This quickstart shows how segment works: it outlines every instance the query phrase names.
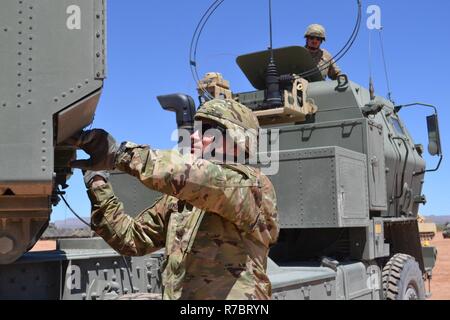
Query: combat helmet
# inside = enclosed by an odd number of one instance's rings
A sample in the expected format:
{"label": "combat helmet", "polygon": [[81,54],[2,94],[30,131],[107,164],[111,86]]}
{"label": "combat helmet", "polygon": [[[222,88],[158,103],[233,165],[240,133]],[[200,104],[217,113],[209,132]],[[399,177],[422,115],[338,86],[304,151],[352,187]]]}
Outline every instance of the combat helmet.
{"label": "combat helmet", "polygon": [[229,99],[224,100],[220,99],[214,99],[203,104],[198,110],[195,116],[195,121],[202,121],[207,120],[212,121],[220,125],[227,130],[227,134],[233,139],[238,148],[245,152],[249,156],[255,155],[258,138],[258,134],[260,127],[258,120],[251,110],[245,106],[233,100]]}
{"label": "combat helmet", "polygon": [[311,36],[318,37],[323,39],[323,41],[326,41],[326,31],[324,27],[322,25],[318,24],[311,24],[307,29],[304,36],[306,37],[304,38]]}

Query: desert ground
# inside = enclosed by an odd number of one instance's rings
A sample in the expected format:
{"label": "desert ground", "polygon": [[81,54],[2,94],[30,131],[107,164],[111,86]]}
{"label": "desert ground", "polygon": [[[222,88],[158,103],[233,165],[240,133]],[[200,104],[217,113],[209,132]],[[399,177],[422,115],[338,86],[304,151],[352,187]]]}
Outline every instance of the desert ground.
{"label": "desert ground", "polygon": [[[432,298],[431,296],[430,300],[450,300],[450,239],[445,240],[440,232],[434,239],[431,243],[438,249],[438,256],[436,266],[433,272],[433,278],[431,284]],[[39,241],[36,245],[31,251],[49,251],[56,249],[56,241]],[[427,289],[428,287],[428,283],[426,283]]]}
{"label": "desert ground", "polygon": [[438,249],[437,261],[436,265],[433,271],[433,278],[431,283],[431,287],[432,295],[431,300],[450,300],[450,239],[444,239],[441,232],[433,239],[432,244]]}
{"label": "desert ground", "polygon": [[38,241],[31,251],[31,252],[50,251],[56,250],[56,241],[52,240],[42,240]]}

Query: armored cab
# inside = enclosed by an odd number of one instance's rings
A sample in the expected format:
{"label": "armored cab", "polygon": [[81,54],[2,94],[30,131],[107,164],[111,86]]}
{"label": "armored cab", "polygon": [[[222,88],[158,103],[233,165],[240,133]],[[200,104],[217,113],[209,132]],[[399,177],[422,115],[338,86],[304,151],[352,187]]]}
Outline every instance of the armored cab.
{"label": "armored cab", "polygon": [[[380,97],[372,97],[369,91],[361,86],[348,80],[347,75],[341,75],[337,81],[317,81],[311,59],[306,49],[301,47],[289,47],[275,50],[273,54],[277,62],[282,96],[282,104],[268,109],[264,103],[267,93],[265,82],[267,63],[270,52],[259,52],[239,57],[237,61],[242,70],[257,91],[234,94],[236,99],[254,110],[271,139],[279,144],[278,162],[280,170],[271,177],[277,192],[281,226],[282,230],[278,244],[271,250],[270,256],[278,266],[301,265],[329,265],[329,257],[337,263],[333,266],[338,272],[337,283],[340,273],[343,278],[353,276],[365,278],[365,273],[369,268],[383,282],[384,292],[371,292],[369,286],[365,290],[348,288],[342,292],[336,291],[337,297],[355,294],[359,291],[360,297],[369,296],[374,298],[380,293],[382,297],[392,298],[421,297],[425,295],[420,275],[430,275],[435,262],[427,257],[431,255],[435,258],[434,248],[422,248],[417,223],[419,205],[427,201],[421,190],[426,170],[422,145],[416,145],[399,115],[399,109],[392,102]],[[391,265],[395,262],[403,266],[413,262],[417,264],[417,283],[414,293],[403,291],[401,287],[389,288]],[[430,135],[430,153],[441,155],[437,119],[436,115],[427,118]]]}
{"label": "armored cab", "polygon": [[33,246],[48,224],[52,206],[57,202],[58,186],[64,187],[69,174],[68,163],[75,155],[75,151],[61,146],[62,142],[91,123],[100,97],[106,70],[105,43],[105,5],[103,0],[64,0],[42,1],[21,0],[2,2],[0,13],[0,63],[1,67],[0,86],[0,264],[12,263]]}

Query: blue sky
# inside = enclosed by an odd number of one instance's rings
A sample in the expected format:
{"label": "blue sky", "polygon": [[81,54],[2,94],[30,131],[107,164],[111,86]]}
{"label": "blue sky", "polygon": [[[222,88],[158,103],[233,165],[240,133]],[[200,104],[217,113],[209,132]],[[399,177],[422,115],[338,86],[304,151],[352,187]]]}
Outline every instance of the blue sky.
{"label": "blue sky", "polygon": [[[148,144],[155,148],[172,148],[174,143],[169,138],[176,127],[174,114],[162,110],[156,99],[157,95],[181,92],[195,96],[195,83],[191,75],[189,64],[189,46],[195,27],[212,0],[172,0],[162,1],[132,0],[126,1],[108,0],[108,75],[93,127],[106,129],[114,135],[118,141],[128,140]],[[384,43],[394,101],[401,104],[419,101],[437,105],[439,110],[444,153],[450,149],[450,128],[446,125],[450,119],[450,64],[447,57],[450,52],[450,0],[415,1],[399,0],[363,1],[363,23],[359,37],[351,51],[338,63],[352,81],[367,86],[369,70],[368,45],[369,31],[366,27],[367,14],[366,10],[369,5],[377,5],[381,7]],[[207,25],[200,40],[198,55],[199,73],[203,74],[210,71],[219,71],[230,81],[235,92],[253,89],[235,64],[235,58],[241,54],[266,49],[268,44],[267,0],[226,0]],[[344,45],[353,27],[356,16],[356,0],[324,1],[273,0],[274,46],[304,45],[303,30],[311,23],[322,23],[327,28],[328,39],[324,47],[333,53],[338,51]],[[423,193],[427,196],[428,204],[420,209],[424,215],[449,215],[450,211],[447,201],[450,166],[445,159],[439,172],[427,174]],[[411,109],[401,114],[416,142],[427,145],[427,138],[425,117],[430,111],[425,109]],[[76,211],[83,216],[89,216],[90,207],[80,173],[76,172],[67,191],[67,198]],[[373,72],[377,94],[385,97],[387,92],[377,31],[371,31],[373,40],[372,49]],[[73,217],[62,202],[52,213],[52,221]],[[433,167],[438,159],[426,156],[429,167]]]}

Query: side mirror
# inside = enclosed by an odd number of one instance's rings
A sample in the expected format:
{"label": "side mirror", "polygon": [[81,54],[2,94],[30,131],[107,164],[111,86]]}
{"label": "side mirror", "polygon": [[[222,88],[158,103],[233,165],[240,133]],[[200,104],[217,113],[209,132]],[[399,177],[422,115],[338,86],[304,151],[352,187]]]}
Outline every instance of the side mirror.
{"label": "side mirror", "polygon": [[440,159],[435,169],[421,171],[414,174],[416,176],[422,175],[428,172],[434,172],[438,171],[443,160],[443,156],[440,138],[439,126],[438,121],[438,115],[437,108],[430,104],[426,104],[417,102],[409,104],[396,106],[394,108],[395,113],[397,113],[403,108],[416,106],[420,106],[434,109],[434,114],[427,117],[427,121],[429,141],[428,152],[433,156],[439,156]]}
{"label": "side mirror", "polygon": [[442,155],[442,151],[440,137],[438,118],[437,114],[433,114],[435,115],[429,116],[427,118],[428,134],[429,138],[429,142],[428,149],[429,153],[433,156],[438,156]]}
{"label": "side mirror", "polygon": [[163,109],[167,111],[175,112],[176,114],[177,127],[180,129],[183,128],[192,131],[194,123],[194,117],[196,112],[195,105],[193,98],[187,95],[183,94],[170,94],[156,97]]}

